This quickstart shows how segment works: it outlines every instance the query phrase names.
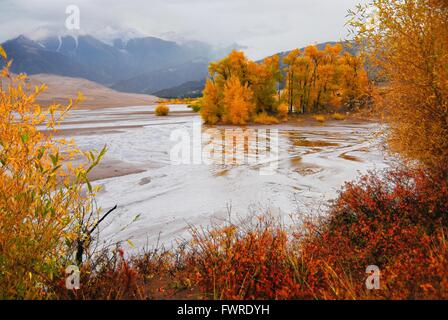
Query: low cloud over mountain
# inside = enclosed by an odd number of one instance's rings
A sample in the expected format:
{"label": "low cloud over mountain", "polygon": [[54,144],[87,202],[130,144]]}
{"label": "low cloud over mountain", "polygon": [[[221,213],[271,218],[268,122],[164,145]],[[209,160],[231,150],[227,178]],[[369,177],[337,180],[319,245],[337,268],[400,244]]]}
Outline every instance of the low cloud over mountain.
{"label": "low cloud over mountain", "polygon": [[221,48],[217,49],[203,42],[191,41],[180,43],[169,41],[154,37],[144,37],[129,39],[116,39],[110,43],[105,42],[89,35],[82,35],[75,37],[71,36],[49,37],[37,40],[31,40],[23,35],[2,44],[10,59],[13,59],[12,71],[17,73],[22,72],[30,74],[50,74],[82,78],[100,83],[121,91],[140,93],[149,93],[177,86],[188,81],[203,80],[207,75],[207,67],[209,62],[220,58],[230,52],[232,47]]}

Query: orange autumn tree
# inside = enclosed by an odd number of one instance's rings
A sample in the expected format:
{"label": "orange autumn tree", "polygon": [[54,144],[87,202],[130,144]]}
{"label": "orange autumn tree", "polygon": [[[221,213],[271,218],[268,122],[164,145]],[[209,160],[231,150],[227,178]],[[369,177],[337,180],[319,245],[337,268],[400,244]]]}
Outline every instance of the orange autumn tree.
{"label": "orange autumn tree", "polygon": [[352,11],[350,23],[352,30],[368,61],[375,69],[378,78],[384,82],[383,94],[377,100],[390,124],[389,144],[393,150],[411,159],[416,159],[430,167],[448,162],[448,13],[448,2],[444,0],[373,0],[369,5],[359,6],[356,12]]}
{"label": "orange autumn tree", "polygon": [[252,116],[255,110],[255,105],[253,102],[253,92],[249,88],[247,83],[243,85],[240,81],[236,76],[232,76],[225,84],[224,88],[223,97],[223,104],[225,107],[225,112],[222,119],[224,123],[229,123],[237,125],[244,125],[248,123]]}
{"label": "orange autumn tree", "polygon": [[[316,113],[324,111],[332,111],[341,107],[352,110],[362,106],[366,103],[369,92],[369,83],[362,59],[346,52],[342,54],[343,48],[339,43],[333,46],[329,45],[323,50],[319,50],[315,45],[307,47],[303,52],[297,48],[288,53],[283,59],[284,70],[280,69],[280,59],[277,55],[267,58],[261,62],[249,61],[242,52],[234,51],[225,58],[218,62],[212,63],[209,68],[210,78],[207,82],[203,95],[203,104],[201,114],[206,123],[213,124],[224,122],[232,124],[246,123],[251,121],[275,123],[280,119],[285,119],[285,108],[289,114],[294,112],[301,113]],[[224,98],[224,91],[231,78],[236,78],[245,89],[247,96],[246,101],[252,100],[256,111],[247,113],[244,120],[236,116],[235,121],[229,116],[229,106]],[[284,89],[282,94],[279,88],[284,81]],[[269,121],[259,121],[262,119],[269,119]]]}
{"label": "orange autumn tree", "polygon": [[335,45],[327,45],[324,50],[319,50],[315,45],[305,48],[303,52],[298,49],[293,50],[286,55],[283,60],[285,65],[286,77],[283,99],[289,106],[289,113],[296,112],[303,114],[306,113],[316,113],[337,108],[343,106],[352,111],[357,106],[362,106],[365,102],[368,91],[368,80],[367,73],[361,59],[346,52],[342,54],[342,47],[339,43]]}
{"label": "orange autumn tree", "polygon": [[278,85],[281,78],[280,65],[279,57],[275,56],[266,59],[260,63],[256,63],[247,59],[243,52],[234,51],[220,61],[210,64],[209,69],[210,77],[207,81],[203,94],[201,113],[202,118],[209,124],[223,123],[236,124],[245,124],[252,121],[256,114],[264,113],[268,113],[272,115],[278,113],[279,100],[278,97]]}
{"label": "orange autumn tree", "polygon": [[[285,64],[286,78],[286,83],[285,87],[286,97],[284,100],[287,100],[288,109],[288,113],[293,113],[294,107],[298,104],[302,107],[303,94],[303,90],[299,90],[299,84],[302,86],[306,86],[309,70],[309,64],[301,57],[301,53],[299,49],[295,49],[291,51],[284,57],[283,62]],[[302,70],[301,68],[305,68]],[[299,79],[299,75],[301,76]]]}
{"label": "orange autumn tree", "polygon": [[[25,75],[13,76],[9,71],[11,61],[1,70],[0,81],[0,299],[39,299],[52,297],[51,286],[54,278],[60,276],[66,266],[75,263],[75,241],[84,237],[86,229],[90,228],[96,216],[96,212],[89,220],[89,215],[95,208],[93,198],[97,189],[91,186],[86,175],[99,161],[105,150],[98,155],[87,153],[88,162],[83,165],[74,165],[85,154],[72,143],[54,137],[58,124],[75,102],[71,101],[68,106],[52,105],[45,109],[36,103],[37,97],[47,88],[43,85],[39,87],[31,88],[25,83]],[[0,56],[6,60],[6,54],[0,46]]]}
{"label": "orange autumn tree", "polygon": [[248,83],[251,87],[253,91],[257,114],[261,113],[276,114],[278,111],[278,88],[279,84],[282,79],[282,76],[280,68],[280,59],[278,55],[276,55],[267,58],[260,63],[258,63],[251,61],[248,62]]}
{"label": "orange autumn tree", "polygon": [[367,73],[365,69],[362,57],[358,56],[355,56],[345,53],[340,59],[341,60],[340,67],[341,68],[340,75],[340,84],[339,88],[340,92],[341,103],[346,105],[351,110],[358,106],[358,107],[365,103],[370,94],[369,82]]}
{"label": "orange autumn tree", "polygon": [[209,79],[207,79],[203,94],[201,105],[200,113],[205,122],[209,124],[215,124],[219,122],[222,115],[222,111],[220,105],[220,99],[217,87],[213,81]]}
{"label": "orange autumn tree", "polygon": [[337,99],[341,84],[340,85],[341,73],[341,64],[340,55],[343,48],[340,44],[333,45],[335,46],[327,45],[320,56],[322,56],[321,61],[316,71],[316,83],[314,87],[314,96],[312,110],[317,113],[321,107],[330,105],[333,107],[337,107],[341,105],[342,101]]}

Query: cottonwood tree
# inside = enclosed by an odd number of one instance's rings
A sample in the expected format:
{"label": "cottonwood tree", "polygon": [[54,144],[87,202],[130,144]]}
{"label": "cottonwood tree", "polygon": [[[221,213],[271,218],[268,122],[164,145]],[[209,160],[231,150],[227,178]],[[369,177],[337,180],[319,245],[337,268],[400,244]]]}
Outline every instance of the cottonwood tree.
{"label": "cottonwood tree", "polygon": [[378,101],[390,123],[389,143],[393,150],[399,152],[407,158],[420,160],[421,163],[432,166],[446,162],[448,158],[448,17],[448,2],[444,0],[374,0],[366,6],[358,6],[357,11],[351,11],[349,23],[359,45],[370,64],[376,68],[378,77],[385,81]]}

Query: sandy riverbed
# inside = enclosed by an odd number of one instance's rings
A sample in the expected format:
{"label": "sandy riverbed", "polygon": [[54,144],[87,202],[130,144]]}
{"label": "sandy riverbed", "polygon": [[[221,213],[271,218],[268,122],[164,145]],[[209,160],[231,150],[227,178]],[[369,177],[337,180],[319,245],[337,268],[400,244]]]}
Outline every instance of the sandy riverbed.
{"label": "sandy riverbed", "polygon": [[[278,130],[278,160],[273,175],[260,175],[260,163],[224,164],[218,162],[174,165],[170,159],[170,153],[176,142],[169,139],[174,130],[192,131],[194,126],[201,120],[184,105],[170,106],[176,114],[166,117],[156,117],[151,113],[154,107],[135,107],[89,110],[76,110],[62,125],[62,134],[72,136],[83,149],[101,148],[105,143],[108,147],[108,152],[102,165],[93,174],[92,178],[105,189],[98,195],[98,202],[105,210],[117,204],[118,208],[101,227],[102,240],[109,241],[132,239],[137,248],[154,244],[158,241],[170,246],[180,237],[186,237],[188,226],[206,226],[227,218],[230,207],[232,215],[243,217],[252,212],[261,212],[269,210],[287,220],[289,215],[304,210],[312,211],[336,196],[338,191],[344,183],[372,169],[381,169],[387,167],[390,161],[381,149],[380,124],[354,120],[332,121],[322,124],[313,121],[295,122],[267,127]],[[266,126],[251,126],[252,129],[266,129]],[[136,214],[141,216],[138,220],[131,223]],[[219,131],[228,127],[218,127]]]}

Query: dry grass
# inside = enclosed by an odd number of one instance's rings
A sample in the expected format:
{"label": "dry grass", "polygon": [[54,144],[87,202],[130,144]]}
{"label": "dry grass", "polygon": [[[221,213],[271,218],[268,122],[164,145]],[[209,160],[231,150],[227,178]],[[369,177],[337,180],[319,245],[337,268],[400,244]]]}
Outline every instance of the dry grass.
{"label": "dry grass", "polygon": [[268,114],[264,112],[255,116],[253,122],[257,124],[267,124],[265,125],[278,124],[279,122],[279,121],[276,117],[268,115]]}
{"label": "dry grass", "polygon": [[314,115],[313,118],[315,120],[321,123],[327,122],[325,121],[327,120],[326,116],[322,115]]}
{"label": "dry grass", "polygon": [[340,113],[335,113],[331,115],[331,118],[334,120],[341,121],[346,119],[346,116]]}

